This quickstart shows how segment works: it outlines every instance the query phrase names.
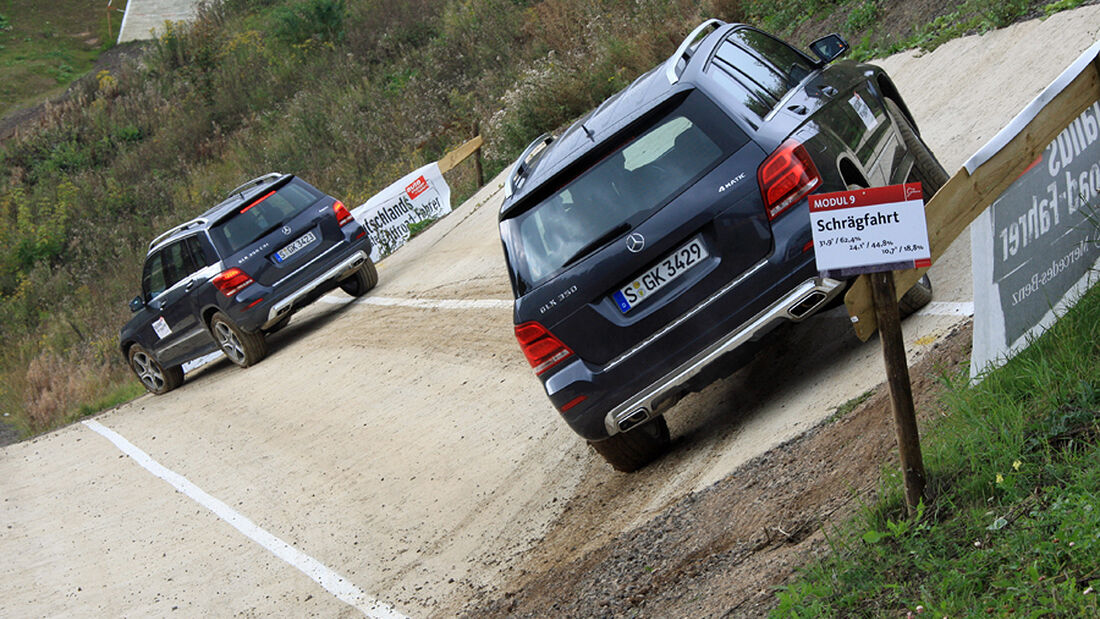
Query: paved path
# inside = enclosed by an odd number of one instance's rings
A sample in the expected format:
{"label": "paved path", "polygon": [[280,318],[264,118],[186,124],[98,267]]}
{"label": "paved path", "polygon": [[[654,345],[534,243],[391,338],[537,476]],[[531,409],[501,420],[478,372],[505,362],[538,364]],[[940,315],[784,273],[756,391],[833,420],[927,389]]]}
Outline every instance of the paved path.
{"label": "paved path", "polygon": [[162,32],[165,21],[183,21],[193,19],[195,15],[198,0],[116,0],[116,4],[125,4],[125,13],[117,43],[123,43],[128,41],[150,39]]}

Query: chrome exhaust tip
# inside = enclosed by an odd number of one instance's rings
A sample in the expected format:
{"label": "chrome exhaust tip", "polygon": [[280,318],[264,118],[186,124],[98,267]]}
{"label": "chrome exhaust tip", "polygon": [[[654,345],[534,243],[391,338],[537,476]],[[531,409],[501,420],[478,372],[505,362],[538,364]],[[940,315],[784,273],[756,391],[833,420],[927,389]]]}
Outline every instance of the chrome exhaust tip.
{"label": "chrome exhaust tip", "polygon": [[620,432],[625,432],[634,427],[643,423],[649,419],[649,411],[644,408],[640,408],[616,420],[616,424]]}
{"label": "chrome exhaust tip", "polygon": [[818,290],[814,290],[794,304],[788,311],[791,317],[795,319],[802,319],[827,300],[828,297],[825,292]]}

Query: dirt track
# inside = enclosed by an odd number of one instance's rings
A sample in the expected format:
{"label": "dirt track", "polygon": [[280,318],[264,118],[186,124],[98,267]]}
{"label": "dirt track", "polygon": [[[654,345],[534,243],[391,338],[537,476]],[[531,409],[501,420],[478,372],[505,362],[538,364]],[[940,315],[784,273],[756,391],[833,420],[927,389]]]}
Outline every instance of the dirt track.
{"label": "dirt track", "polygon": [[[499,179],[379,267],[383,283],[361,303],[336,294],[299,315],[272,342],[272,357],[244,372],[222,360],[189,376],[184,387],[162,398],[145,397],[97,417],[97,421],[253,524],[345,578],[362,609],[375,597],[409,616],[452,615],[471,603],[506,609],[492,601],[525,585],[537,586],[539,572],[569,564],[597,568],[603,558],[624,550],[622,534],[647,536],[654,526],[678,527],[686,499],[722,480],[728,490],[739,466],[815,426],[841,404],[877,385],[881,373],[877,343],[861,344],[850,335],[845,316],[834,312],[783,332],[774,355],[688,399],[669,415],[676,446],[668,457],[635,475],[613,473],[558,420],[512,339],[508,289],[495,227]],[[78,424],[41,438],[0,449],[0,616],[127,614],[353,615],[357,610],[308,577],[186,494],[176,491],[87,425]],[[953,171],[1100,34],[1100,7],[1094,6],[951,43],[920,59],[904,54],[882,63],[896,79],[928,142]],[[964,237],[933,270],[938,302],[970,301],[969,250]],[[919,315],[906,322],[906,340],[915,362],[964,319],[957,315]],[[473,308],[442,302],[432,309],[409,307],[411,301],[496,300]],[[546,609],[560,591],[548,590],[542,601],[523,592],[528,610]],[[765,488],[748,489],[750,500],[783,501]],[[702,613],[720,614],[730,609],[718,598]]]}

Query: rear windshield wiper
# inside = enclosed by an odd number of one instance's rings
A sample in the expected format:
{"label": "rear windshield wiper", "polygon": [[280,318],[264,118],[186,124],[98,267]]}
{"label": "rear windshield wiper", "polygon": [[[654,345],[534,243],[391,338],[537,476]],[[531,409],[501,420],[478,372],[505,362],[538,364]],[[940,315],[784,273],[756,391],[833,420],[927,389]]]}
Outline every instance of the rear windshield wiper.
{"label": "rear windshield wiper", "polygon": [[567,266],[584,257],[596,249],[601,247],[620,235],[630,229],[631,225],[625,222],[613,228],[596,239],[586,244],[571,257],[562,264],[563,267]]}

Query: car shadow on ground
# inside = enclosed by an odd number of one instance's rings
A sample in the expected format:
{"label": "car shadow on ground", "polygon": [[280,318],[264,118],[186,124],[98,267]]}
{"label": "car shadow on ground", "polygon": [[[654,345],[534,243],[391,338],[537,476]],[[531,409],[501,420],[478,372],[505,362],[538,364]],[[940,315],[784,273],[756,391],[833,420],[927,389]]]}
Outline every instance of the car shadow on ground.
{"label": "car shadow on ground", "polygon": [[[723,443],[750,423],[768,413],[783,395],[824,380],[823,371],[826,365],[847,366],[869,346],[874,346],[877,339],[864,343],[855,337],[846,313],[842,309],[823,313],[802,323],[782,325],[766,336],[762,346],[749,363],[700,392],[685,397],[667,414],[673,436],[673,445],[668,455],[673,457],[682,450],[705,449]],[[818,416],[808,414],[800,418],[810,422]]]}
{"label": "car shadow on ground", "polygon": [[[352,298],[338,291],[333,291],[332,295],[348,302],[339,304],[319,303],[313,307],[329,307],[318,311],[306,311],[293,316],[287,326],[274,333],[266,335],[268,354],[260,363],[265,363],[270,358],[277,355],[285,348],[303,339],[311,337],[325,329],[357,303],[357,299]],[[206,380],[220,375],[224,372],[241,370],[227,358],[222,356],[202,366],[186,373],[183,388],[189,383]]]}

